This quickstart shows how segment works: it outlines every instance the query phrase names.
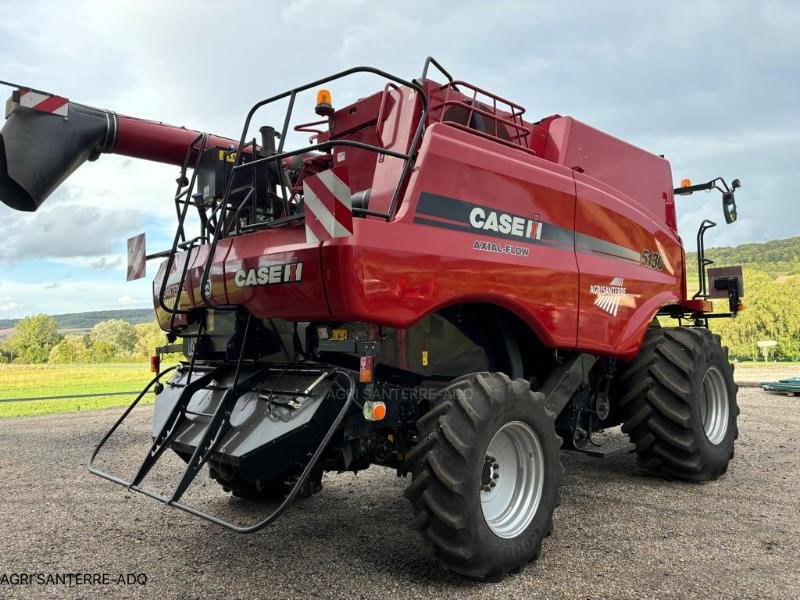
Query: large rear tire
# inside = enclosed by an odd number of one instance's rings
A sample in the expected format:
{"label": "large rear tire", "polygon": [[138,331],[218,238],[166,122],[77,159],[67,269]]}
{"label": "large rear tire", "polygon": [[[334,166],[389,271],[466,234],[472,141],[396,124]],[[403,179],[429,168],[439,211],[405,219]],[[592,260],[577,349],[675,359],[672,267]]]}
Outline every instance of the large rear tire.
{"label": "large rear tire", "polygon": [[714,480],[725,472],[734,453],[734,441],[738,437],[737,418],[739,411],[736,399],[738,389],[733,380],[733,367],[729,364],[727,348],[723,347],[718,336],[703,328],[660,328],[649,330],[638,356],[624,368],[615,385],[624,420],[622,429],[636,446],[639,465],[646,470],[664,476],[696,481]]}
{"label": "large rear tire", "polygon": [[558,504],[561,469],[559,454],[561,441],[555,432],[553,416],[545,409],[543,395],[530,391],[530,384],[523,379],[512,380],[502,373],[480,373],[460,378],[445,389],[430,411],[417,422],[420,440],[407,458],[414,476],[404,495],[412,502],[414,514],[411,527],[419,530],[444,568],[471,578],[496,580],[538,558],[544,538],[552,532],[552,513]]}

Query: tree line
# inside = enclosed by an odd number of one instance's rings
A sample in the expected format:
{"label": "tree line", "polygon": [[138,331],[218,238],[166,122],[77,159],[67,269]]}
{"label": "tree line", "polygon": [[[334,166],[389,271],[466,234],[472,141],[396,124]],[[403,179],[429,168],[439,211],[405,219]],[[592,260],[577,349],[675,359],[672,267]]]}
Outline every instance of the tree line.
{"label": "tree line", "polygon": [[[729,348],[731,356],[743,360],[757,360],[760,356],[759,341],[774,340],[777,344],[770,352],[770,357],[785,360],[800,360],[800,275],[786,276],[774,279],[767,274],[747,267],[744,271],[744,283],[745,293],[743,301],[745,308],[733,319],[721,319],[711,320],[711,329],[721,335],[723,341]],[[727,311],[727,300],[718,304],[714,303],[717,310]]]}
{"label": "tree line", "polygon": [[43,363],[62,364],[85,363],[141,362],[149,360],[156,347],[165,345],[167,340],[165,335],[156,322],[133,325],[121,319],[112,319],[98,323],[86,333],[61,335],[58,330],[58,324],[52,316],[39,314],[26,317],[18,322],[11,336],[0,344],[0,361],[32,364]]}
{"label": "tree line", "polygon": [[[11,337],[0,345],[0,360],[24,363],[95,363],[147,361],[156,347],[166,344],[166,336],[156,322],[133,325],[119,318],[97,323],[88,333],[60,335],[56,321],[52,317],[41,314],[27,317],[19,321]],[[760,358],[759,341],[774,340],[777,345],[771,349],[770,358],[782,360],[800,360],[800,275],[785,276],[774,278],[768,274],[751,268],[745,268],[745,309],[734,319],[714,319],[710,321],[711,329],[721,335],[724,343],[729,347],[731,357],[740,360],[756,360]],[[715,308],[719,311],[727,311],[727,301],[721,301]],[[662,325],[671,325],[667,318]]]}

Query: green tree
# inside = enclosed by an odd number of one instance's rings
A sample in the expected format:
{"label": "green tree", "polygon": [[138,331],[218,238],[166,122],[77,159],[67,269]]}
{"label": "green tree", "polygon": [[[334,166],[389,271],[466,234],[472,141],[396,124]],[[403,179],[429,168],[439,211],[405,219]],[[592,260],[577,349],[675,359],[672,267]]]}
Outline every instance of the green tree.
{"label": "green tree", "polygon": [[50,351],[61,339],[57,331],[57,322],[51,317],[43,313],[26,317],[18,322],[13,333],[6,343],[7,350],[12,353],[15,361],[25,363],[43,363],[47,361]]}
{"label": "green tree", "polygon": [[88,362],[89,358],[89,349],[86,344],[85,337],[77,335],[68,335],[58,343],[50,352],[48,362],[56,364],[71,364]]}
{"label": "green tree", "polygon": [[101,341],[90,344],[88,351],[88,362],[95,363],[108,363],[113,362],[120,357],[118,356],[117,349],[107,342]]}
{"label": "green tree", "polygon": [[92,355],[103,356],[111,352],[109,360],[126,356],[132,353],[137,341],[137,332],[133,325],[119,319],[113,319],[99,323],[93,327],[89,335],[91,343],[91,348],[97,347],[97,351]]}
{"label": "green tree", "polygon": [[[771,355],[776,358],[791,359],[800,359],[800,277],[789,277],[776,281],[765,273],[746,268],[744,276],[745,284],[744,310],[734,319],[723,319],[711,321],[712,329],[721,335],[725,344],[729,346],[732,356],[742,359],[756,360],[761,356],[757,343],[763,340],[773,340],[778,343]],[[724,302],[717,306],[717,310],[728,310]]]}
{"label": "green tree", "polygon": [[166,335],[156,321],[134,325],[137,335],[137,341],[134,350],[134,359],[148,360],[155,352],[155,349],[160,346],[164,346],[167,342]]}

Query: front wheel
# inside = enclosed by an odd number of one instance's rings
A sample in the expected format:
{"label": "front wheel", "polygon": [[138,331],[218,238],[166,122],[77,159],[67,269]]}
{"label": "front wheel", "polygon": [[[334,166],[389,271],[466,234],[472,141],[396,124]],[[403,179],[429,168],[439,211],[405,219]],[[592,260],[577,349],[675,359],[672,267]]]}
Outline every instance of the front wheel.
{"label": "front wheel", "polygon": [[552,514],[557,505],[561,469],[559,454],[561,440],[555,433],[553,417],[545,408],[543,395],[531,392],[528,381],[510,379],[502,373],[480,373],[461,378],[446,388],[427,414],[418,421],[419,442],[407,458],[414,476],[405,493],[415,510],[412,524],[432,546],[439,562],[447,569],[472,578],[495,580],[537,558],[543,541],[552,532]]}
{"label": "front wheel", "polygon": [[638,356],[624,368],[615,386],[625,420],[622,429],[636,446],[640,466],[659,475],[697,481],[716,479],[725,472],[734,453],[734,443],[738,435],[737,418],[739,411],[736,398],[738,389],[733,379],[733,369],[728,360],[728,349],[721,345],[719,337],[704,328],[674,328],[650,329]]}

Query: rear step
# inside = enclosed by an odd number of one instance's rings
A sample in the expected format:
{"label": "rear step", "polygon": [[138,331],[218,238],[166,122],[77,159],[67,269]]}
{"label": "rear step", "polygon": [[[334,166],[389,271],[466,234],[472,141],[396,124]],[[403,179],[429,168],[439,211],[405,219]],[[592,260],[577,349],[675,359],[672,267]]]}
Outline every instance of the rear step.
{"label": "rear step", "polygon": [[195,392],[203,388],[215,378],[223,369],[217,368],[208,372],[186,385],[170,414],[155,438],[150,449],[138,471],[132,480],[130,486],[138,486],[149,472],[172,441],[179,427],[186,418],[188,405]]}
{"label": "rear step", "polygon": [[307,391],[324,379],[335,378],[334,384],[347,393],[345,401],[288,495],[276,509],[262,520],[250,525],[236,524],[183,503],[180,499],[223,439],[231,427],[230,419],[231,411],[236,402],[245,392],[254,391],[253,384],[269,370],[268,366],[255,369],[240,380],[237,366],[232,386],[226,387],[223,396],[213,412],[207,414],[209,419],[178,484],[170,496],[162,496],[143,487],[142,482],[161,457],[166,449],[171,446],[188,415],[198,414],[187,409],[194,394],[202,389],[219,388],[210,383],[229,373],[233,366],[227,365],[206,370],[197,379],[191,380],[192,373],[197,367],[190,365],[188,371],[190,381],[184,385],[179,397],[156,434],[149,450],[137,472],[130,481],[101,469],[94,464],[99,452],[148,391],[166,375],[179,367],[175,366],[165,369],[156,375],[103,437],[92,454],[89,463],[89,472],[170,506],[175,507],[236,532],[247,533],[258,531],[275,521],[291,504],[297,496],[351,407],[356,389],[355,379],[352,373],[341,369],[320,367],[302,370],[317,377]]}
{"label": "rear step", "polygon": [[635,445],[630,442],[629,436],[619,431],[604,432],[598,435],[594,433],[592,437],[583,447],[572,449],[595,457],[603,458],[623,453],[631,453],[635,452]]}

